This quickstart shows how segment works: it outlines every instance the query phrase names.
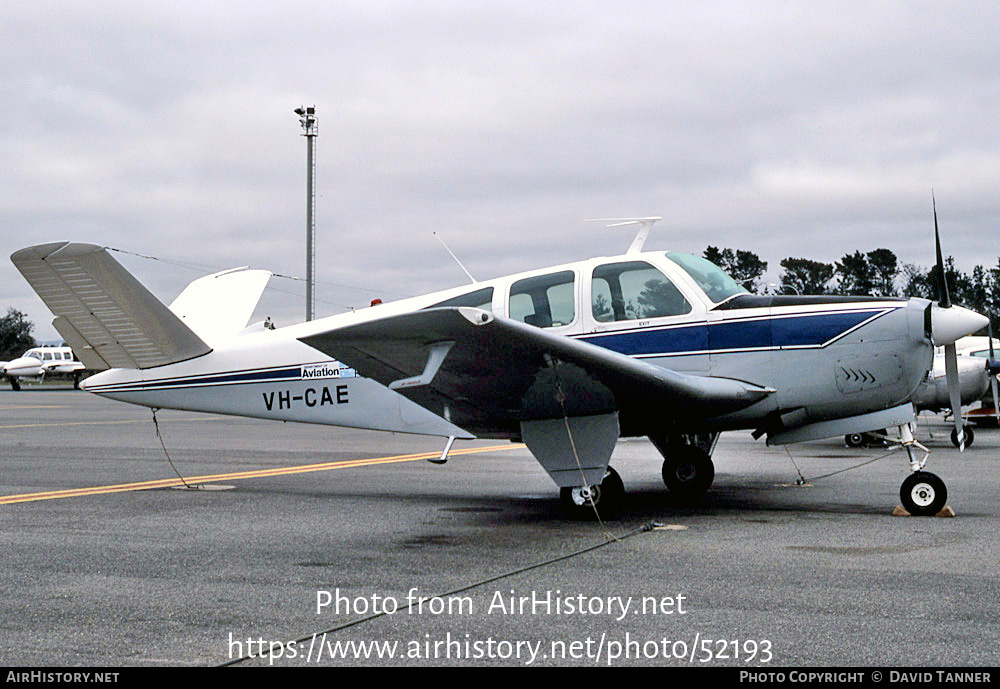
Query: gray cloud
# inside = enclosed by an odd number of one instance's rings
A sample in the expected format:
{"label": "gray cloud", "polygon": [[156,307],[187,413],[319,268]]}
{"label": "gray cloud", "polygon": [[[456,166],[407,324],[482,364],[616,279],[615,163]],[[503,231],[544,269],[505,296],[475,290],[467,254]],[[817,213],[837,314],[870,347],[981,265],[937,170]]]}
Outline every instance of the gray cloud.
{"label": "gray cloud", "polygon": [[[962,269],[996,261],[1000,152],[995,113],[1000,111],[1000,56],[993,32],[1000,11],[994,3],[627,3],[156,3],[50,3],[6,7],[0,42],[0,230],[7,253],[35,242],[62,239],[90,241],[180,261],[223,267],[248,264],[296,275],[304,273],[304,145],[292,108],[315,103],[320,116],[317,223],[320,281],[365,287],[320,286],[321,306],[364,305],[373,296],[415,293],[460,284],[465,278],[430,233],[436,230],[479,278],[625,249],[630,233],[582,222],[585,217],[663,214],[649,246],[699,252],[708,244],[752,249],[776,266],[785,255],[832,261],[854,249],[892,248],[905,262],[932,263],[930,189],[937,194],[946,247]],[[50,316],[9,263],[0,266],[1,302],[26,310],[46,337]],[[155,292],[170,300],[197,272],[135,260],[134,268]],[[278,291],[263,305],[285,323],[301,314],[300,298]]]}

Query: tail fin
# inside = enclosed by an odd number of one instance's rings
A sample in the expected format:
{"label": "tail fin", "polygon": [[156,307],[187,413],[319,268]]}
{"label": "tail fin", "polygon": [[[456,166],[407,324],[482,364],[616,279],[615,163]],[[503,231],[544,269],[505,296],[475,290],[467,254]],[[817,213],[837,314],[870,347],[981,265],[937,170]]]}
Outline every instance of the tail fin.
{"label": "tail fin", "polygon": [[202,277],[189,284],[184,290],[169,306],[170,310],[209,345],[213,346],[236,335],[245,329],[272,274],[266,270],[238,268]]}
{"label": "tail fin", "polygon": [[190,359],[210,352],[211,348],[173,312],[155,297],[102,247],[83,243],[58,242],[33,246],[16,252],[10,257],[13,263],[56,317],[52,324],[74,350],[82,363],[90,369],[121,368],[148,368]]}

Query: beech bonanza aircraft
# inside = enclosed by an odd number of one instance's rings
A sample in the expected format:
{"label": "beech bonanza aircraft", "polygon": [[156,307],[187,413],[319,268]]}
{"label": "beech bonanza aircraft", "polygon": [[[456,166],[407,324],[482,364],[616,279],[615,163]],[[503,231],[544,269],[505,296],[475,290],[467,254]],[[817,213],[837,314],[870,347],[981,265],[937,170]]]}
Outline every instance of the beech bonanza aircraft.
{"label": "beech bonanza aircraft", "polygon": [[523,441],[560,489],[562,503],[571,516],[609,515],[624,500],[624,483],[608,463],[619,436],[648,436],[664,458],[662,476],[669,490],[681,497],[701,496],[714,480],[712,453],[719,432],[746,428],[775,445],[898,426],[912,470],[899,491],[905,508],[913,514],[934,514],[945,505],[946,487],[938,477],[926,471],[910,426],[915,417],[911,397],[930,368],[934,345],[948,345],[986,325],[986,318],[949,302],[946,291],[939,304],[916,298],[761,296],[750,294],[716,266],[692,254],[641,251],[655,217],[626,221],[642,226],[628,252],[509,276],[276,329],[246,325],[271,273],[240,268],[197,279],[167,308],[98,245],[62,242],[33,246],[12,254],[13,262],[57,318],[52,323],[89,369],[110,369],[86,379],[82,387],[99,395],[140,405],[441,436],[448,439],[438,462],[444,462],[455,439],[496,438]]}

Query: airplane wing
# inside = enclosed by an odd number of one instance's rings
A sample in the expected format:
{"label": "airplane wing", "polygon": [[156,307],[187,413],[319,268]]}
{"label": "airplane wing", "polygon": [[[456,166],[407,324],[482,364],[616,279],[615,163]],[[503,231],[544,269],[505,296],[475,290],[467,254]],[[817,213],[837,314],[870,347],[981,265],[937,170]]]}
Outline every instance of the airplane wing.
{"label": "airplane wing", "polygon": [[519,421],[600,414],[617,410],[641,412],[640,416],[657,416],[666,421],[709,418],[744,408],[765,397],[772,391],[743,381],[683,374],[655,366],[597,346],[471,307],[429,309],[383,318],[300,338],[303,342],[353,367],[359,374],[380,381],[436,413],[450,415],[452,422],[473,432],[515,430]]}

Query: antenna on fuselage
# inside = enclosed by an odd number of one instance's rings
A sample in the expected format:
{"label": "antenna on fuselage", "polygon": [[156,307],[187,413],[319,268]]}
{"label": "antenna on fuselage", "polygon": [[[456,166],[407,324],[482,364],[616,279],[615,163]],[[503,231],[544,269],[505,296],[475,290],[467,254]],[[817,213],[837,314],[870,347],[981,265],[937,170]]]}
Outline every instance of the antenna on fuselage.
{"label": "antenna on fuselage", "polygon": [[432,233],[456,262],[469,278],[473,284],[479,283],[478,282],[465,267],[462,263],[457,257],[437,234],[436,232],[432,232]]}
{"label": "antenna on fuselage", "polygon": [[641,253],[646,240],[654,223],[662,219],[662,217],[657,216],[653,217],[631,218],[618,218],[588,219],[585,221],[602,222],[610,223],[607,227],[614,227],[640,224],[640,228],[627,251],[626,255],[636,254]]}

